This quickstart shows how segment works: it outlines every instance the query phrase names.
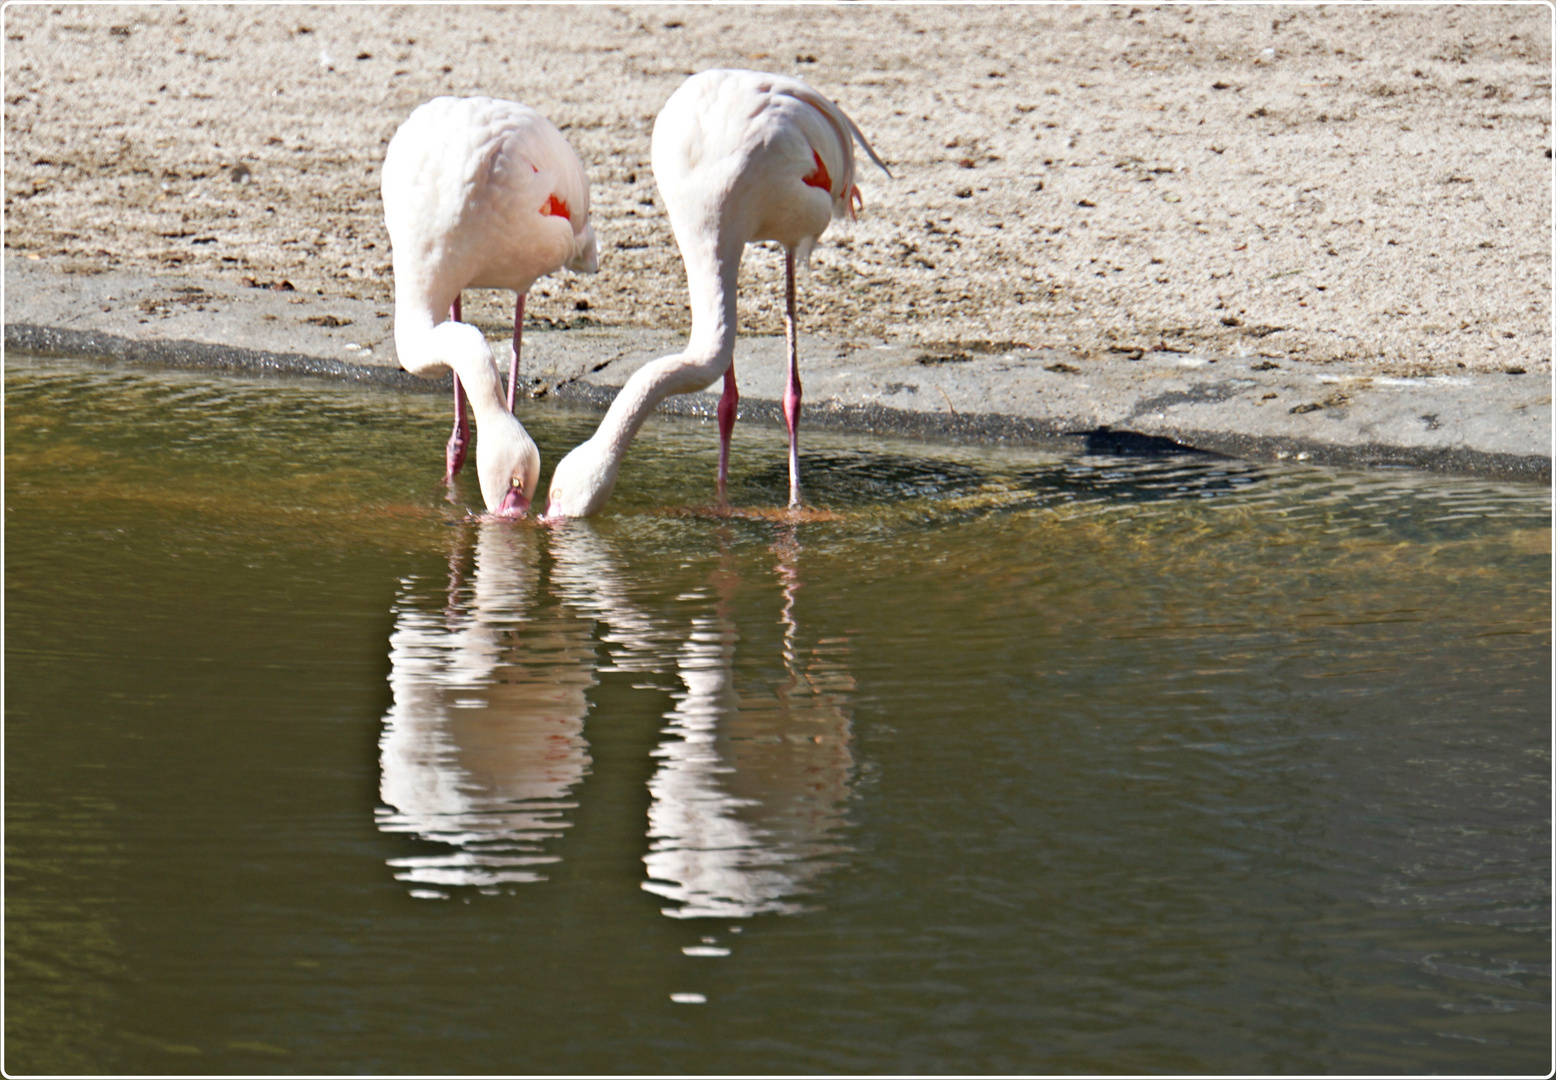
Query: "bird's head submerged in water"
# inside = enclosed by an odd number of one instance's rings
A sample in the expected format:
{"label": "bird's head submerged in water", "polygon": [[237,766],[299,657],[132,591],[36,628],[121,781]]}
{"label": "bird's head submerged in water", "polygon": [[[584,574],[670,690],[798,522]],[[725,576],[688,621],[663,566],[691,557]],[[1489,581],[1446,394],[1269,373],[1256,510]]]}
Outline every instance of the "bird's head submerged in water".
{"label": "bird's head submerged in water", "polygon": [[540,470],[540,457],[536,444],[503,400],[501,380],[490,347],[479,329],[463,322],[447,321],[430,328],[407,321],[396,321],[396,345],[402,357],[417,357],[415,371],[432,373],[443,367],[450,368],[461,381],[475,415],[477,475],[486,509],[490,514],[506,517],[525,516],[537,489]]}
{"label": "bird's head submerged in water", "polygon": [[540,469],[540,456],[534,442],[517,420],[505,411],[489,419],[485,426],[478,428],[476,452],[478,478],[488,513],[498,517],[522,517],[527,515],[538,485]]}
{"label": "bird's head submerged in water", "polygon": [[558,464],[552,476],[545,519],[589,516],[602,508],[613,490],[620,462],[601,452],[593,440],[586,440],[563,458]]}

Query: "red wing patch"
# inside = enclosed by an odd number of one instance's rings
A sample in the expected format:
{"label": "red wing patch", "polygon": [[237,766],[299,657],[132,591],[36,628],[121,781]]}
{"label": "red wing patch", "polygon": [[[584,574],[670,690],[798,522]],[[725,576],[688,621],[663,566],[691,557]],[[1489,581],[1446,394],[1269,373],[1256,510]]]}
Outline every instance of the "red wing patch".
{"label": "red wing patch", "polygon": [[815,169],[802,179],[805,184],[822,189],[830,193],[831,179],[827,169],[818,152],[813,149],[813,157],[815,164]]}
{"label": "red wing patch", "polygon": [[548,216],[558,216],[570,219],[570,213],[566,202],[553,193],[540,209],[540,214]]}

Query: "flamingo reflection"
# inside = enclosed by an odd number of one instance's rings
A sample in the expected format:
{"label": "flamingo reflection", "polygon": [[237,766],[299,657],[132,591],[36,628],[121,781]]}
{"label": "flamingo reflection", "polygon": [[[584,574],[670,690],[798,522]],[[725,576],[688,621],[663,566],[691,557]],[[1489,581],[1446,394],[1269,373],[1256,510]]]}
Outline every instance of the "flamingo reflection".
{"label": "flamingo reflection", "polygon": [[803,910],[799,898],[840,849],[830,838],[840,823],[853,764],[848,708],[854,684],[846,666],[846,641],[821,642],[805,657],[800,656],[796,610],[800,545],[791,526],[773,547],[783,596],[782,635],[783,678],[773,686],[752,682],[737,670],[735,604],[740,578],[723,535],[721,564],[713,582],[719,598],[711,615],[696,618],[676,660],[685,691],[668,715],[667,739],[653,752],[661,763],[650,783],[648,876],[643,888],[680,904],[662,911],[671,917],[738,917]]}
{"label": "flamingo reflection", "polygon": [[439,843],[439,852],[389,859],[397,878],[411,884],[415,895],[447,895],[438,888],[473,885],[486,890],[544,879],[542,866],[558,858],[547,845],[565,827],[592,764],[584,731],[590,690],[607,671],[674,675],[681,685],[654,756],[643,888],[673,902],[663,913],[673,917],[740,917],[800,911],[816,877],[834,862],[853,766],[850,713],[853,687],[846,639],[807,641],[801,623],[801,548],[794,527],[786,526],[770,550],[781,604],[775,621],[766,569],[747,582],[726,525],[719,536],[719,561],[707,581],[668,605],[656,602],[657,582],[629,587],[611,540],[583,520],[549,532],[486,521],[461,532],[450,555],[450,581],[433,596],[423,583],[408,579],[402,587],[390,649],[392,701],[381,740],[381,829]]}
{"label": "flamingo reflection", "polygon": [[378,828],[448,845],[453,850],[389,860],[397,879],[421,885],[493,887],[543,879],[537,867],[555,859],[544,851],[545,841],[565,827],[570,795],[589,770],[590,758],[582,732],[587,690],[594,682],[588,624],[549,617],[542,627],[525,621],[537,587],[538,545],[533,531],[477,522],[470,587],[465,588],[464,545],[456,545],[450,556],[450,576],[442,612],[429,612],[414,580],[403,582],[390,643],[392,703],[380,742],[381,778]]}

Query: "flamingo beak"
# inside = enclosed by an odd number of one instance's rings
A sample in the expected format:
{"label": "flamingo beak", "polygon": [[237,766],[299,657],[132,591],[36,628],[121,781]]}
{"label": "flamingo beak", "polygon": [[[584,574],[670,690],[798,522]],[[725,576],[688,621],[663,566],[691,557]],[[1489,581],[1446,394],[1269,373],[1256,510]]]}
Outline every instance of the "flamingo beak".
{"label": "flamingo beak", "polygon": [[530,507],[530,500],[525,497],[521,488],[517,486],[512,486],[508,490],[493,513],[496,518],[522,518],[527,515]]}

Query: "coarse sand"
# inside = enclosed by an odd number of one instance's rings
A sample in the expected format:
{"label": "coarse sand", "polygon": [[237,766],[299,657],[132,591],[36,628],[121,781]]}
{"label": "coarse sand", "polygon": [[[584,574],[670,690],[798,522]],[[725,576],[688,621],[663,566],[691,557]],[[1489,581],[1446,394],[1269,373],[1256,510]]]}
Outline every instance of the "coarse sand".
{"label": "coarse sand", "polygon": [[[489,94],[530,103],[562,128],[588,169],[601,256],[598,276],[557,275],[536,284],[528,309],[537,324],[686,329],[685,276],[648,167],[650,131],[659,106],[689,73],[737,65],[800,76],[843,105],[896,175],[891,180],[860,157],[864,212],[829,229],[799,286],[803,329],[842,342],[880,340],[978,352],[1026,344],[1101,358],[1157,347],[1315,362],[1362,361],[1391,376],[1522,367],[1550,378],[1552,278],[1551,7],[1543,5],[1343,6],[317,6],[91,6],[18,3],[5,8],[5,248],[88,274],[109,268],[276,285],[391,304],[390,258],[377,187],[386,142],[416,104],[440,94]],[[782,259],[775,249],[751,248],[742,270],[741,332],[781,333]],[[490,292],[466,307],[499,322],[512,298]]]}

